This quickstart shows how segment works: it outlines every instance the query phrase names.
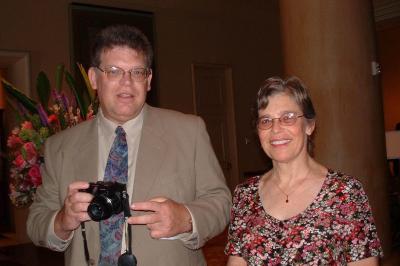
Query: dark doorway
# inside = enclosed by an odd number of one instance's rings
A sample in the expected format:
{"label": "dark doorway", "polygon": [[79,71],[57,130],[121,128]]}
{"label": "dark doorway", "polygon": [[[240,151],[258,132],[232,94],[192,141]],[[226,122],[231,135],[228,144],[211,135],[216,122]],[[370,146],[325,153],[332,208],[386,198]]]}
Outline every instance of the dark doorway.
{"label": "dark doorway", "polygon": [[[131,25],[137,27],[146,35],[153,46],[153,50],[155,50],[153,13],[149,12],[98,6],[78,4],[70,4],[70,24],[71,34],[71,69],[74,73],[77,80],[81,82],[80,85],[84,84],[76,64],[78,62],[82,64],[87,71],[90,65],[90,56],[89,51],[95,35],[101,29],[109,25],[116,24],[122,24]],[[151,87],[152,89],[148,92],[147,99],[147,103],[154,106],[158,106],[157,87],[157,73],[155,70],[155,59],[153,59],[153,77]]]}

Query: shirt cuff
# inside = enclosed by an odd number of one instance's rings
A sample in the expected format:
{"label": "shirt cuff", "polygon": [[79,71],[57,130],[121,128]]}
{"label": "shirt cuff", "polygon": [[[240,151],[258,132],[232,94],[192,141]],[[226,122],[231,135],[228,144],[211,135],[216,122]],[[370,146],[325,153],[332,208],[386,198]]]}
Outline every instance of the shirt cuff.
{"label": "shirt cuff", "polygon": [[55,234],[54,229],[54,224],[56,216],[58,212],[55,212],[50,222],[47,233],[47,244],[50,249],[57,251],[65,251],[71,242],[72,239],[74,235],[74,231],[73,231],[68,239],[64,240],[60,238]]}
{"label": "shirt cuff", "polygon": [[165,238],[161,238],[161,239],[168,240],[180,240],[184,243],[191,243],[198,240],[198,231],[197,227],[196,222],[189,208],[185,205],[184,205],[185,207],[188,211],[190,213],[192,226],[192,232],[182,233],[172,237]]}

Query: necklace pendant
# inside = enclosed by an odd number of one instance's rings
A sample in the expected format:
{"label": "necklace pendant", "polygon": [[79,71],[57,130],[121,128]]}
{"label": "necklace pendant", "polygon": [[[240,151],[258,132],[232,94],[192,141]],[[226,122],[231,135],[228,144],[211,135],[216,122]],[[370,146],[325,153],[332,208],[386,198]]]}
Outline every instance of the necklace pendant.
{"label": "necklace pendant", "polygon": [[288,203],[289,201],[288,196],[286,196],[286,201],[284,202]]}

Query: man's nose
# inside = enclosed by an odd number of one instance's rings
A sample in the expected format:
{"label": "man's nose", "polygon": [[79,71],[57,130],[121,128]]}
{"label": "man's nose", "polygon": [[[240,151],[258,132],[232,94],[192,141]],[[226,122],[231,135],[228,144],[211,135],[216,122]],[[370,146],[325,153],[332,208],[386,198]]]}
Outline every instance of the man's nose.
{"label": "man's nose", "polygon": [[120,83],[124,83],[123,84],[127,83],[131,83],[132,81],[131,72],[127,71],[123,72],[123,73],[121,77],[120,82]]}

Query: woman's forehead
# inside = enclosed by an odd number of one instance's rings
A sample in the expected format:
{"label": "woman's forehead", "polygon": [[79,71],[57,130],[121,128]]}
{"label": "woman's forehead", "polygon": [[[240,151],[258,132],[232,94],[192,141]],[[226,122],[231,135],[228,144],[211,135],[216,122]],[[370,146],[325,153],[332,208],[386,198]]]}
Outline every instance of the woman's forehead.
{"label": "woman's forehead", "polygon": [[276,114],[280,115],[286,112],[301,112],[301,108],[293,96],[286,93],[278,93],[280,94],[275,94],[268,97],[268,103],[266,107],[262,109],[259,110],[259,114],[268,115],[276,115]]}

